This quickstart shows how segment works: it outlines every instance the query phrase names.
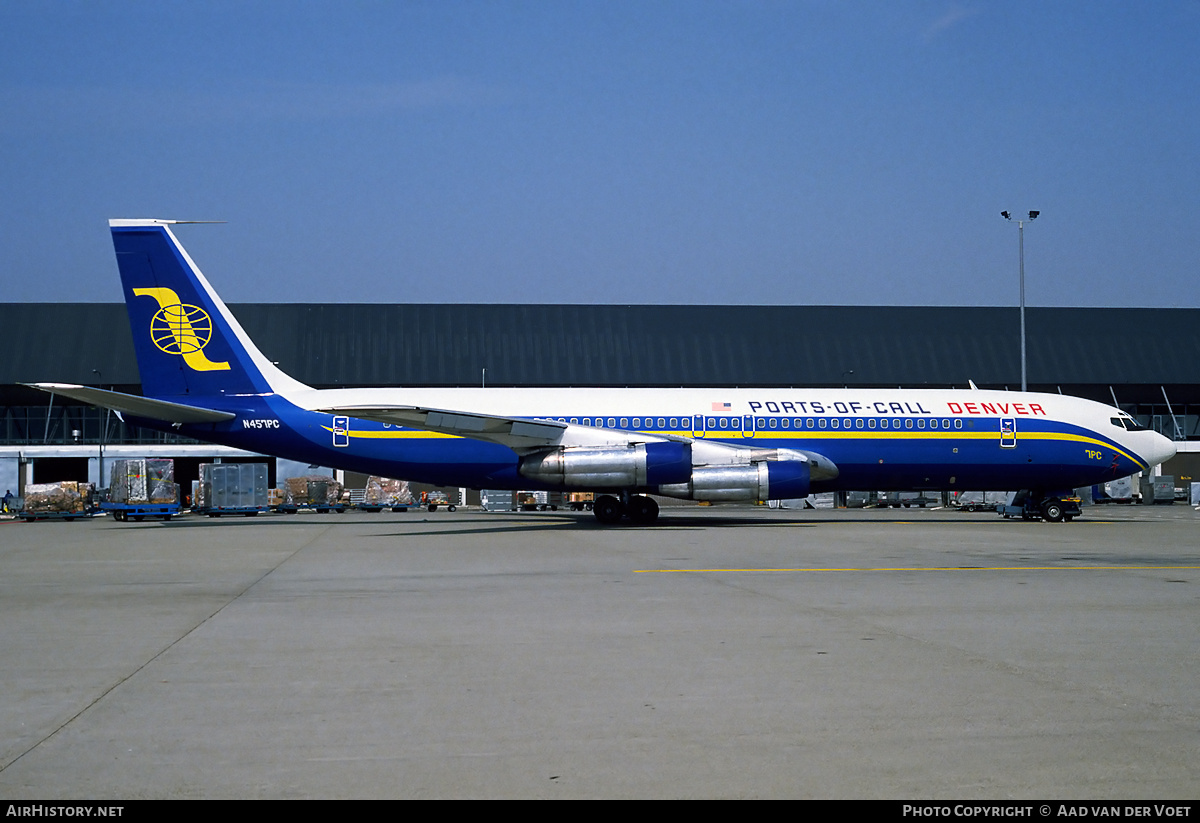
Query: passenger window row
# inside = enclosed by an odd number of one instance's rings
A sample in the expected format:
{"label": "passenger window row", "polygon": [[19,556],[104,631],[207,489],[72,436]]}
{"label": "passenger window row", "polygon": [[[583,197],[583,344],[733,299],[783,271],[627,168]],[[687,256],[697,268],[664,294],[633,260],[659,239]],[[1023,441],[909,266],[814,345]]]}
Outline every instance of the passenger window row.
{"label": "passenger window row", "polygon": [[[946,430],[963,428],[962,418],[933,418],[817,417],[799,418],[755,417],[754,422],[756,431],[776,429],[815,430],[831,429],[882,430],[918,429]],[[557,417],[557,421],[590,426],[648,431],[675,431],[681,429],[691,432],[692,418],[637,417],[631,418]],[[703,419],[707,431],[727,430],[740,431],[744,422],[742,416],[714,416]]]}

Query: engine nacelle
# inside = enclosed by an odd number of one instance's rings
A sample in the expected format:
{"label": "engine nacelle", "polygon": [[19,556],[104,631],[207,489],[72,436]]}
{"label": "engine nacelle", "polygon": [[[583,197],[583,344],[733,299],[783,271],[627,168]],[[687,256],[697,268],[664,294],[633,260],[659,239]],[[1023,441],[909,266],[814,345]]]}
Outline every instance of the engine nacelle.
{"label": "engine nacelle", "polygon": [[564,488],[641,488],[665,484],[686,483],[692,473],[691,444],[671,441],[633,444],[627,447],[565,447],[528,455],[521,459],[517,472],[524,477]]}
{"label": "engine nacelle", "polygon": [[696,467],[688,482],[660,485],[657,490],[660,495],[685,499],[713,501],[751,501],[803,497],[808,495],[810,487],[810,471],[808,462],[801,460],[784,460],[780,461],[764,461],[742,465]]}

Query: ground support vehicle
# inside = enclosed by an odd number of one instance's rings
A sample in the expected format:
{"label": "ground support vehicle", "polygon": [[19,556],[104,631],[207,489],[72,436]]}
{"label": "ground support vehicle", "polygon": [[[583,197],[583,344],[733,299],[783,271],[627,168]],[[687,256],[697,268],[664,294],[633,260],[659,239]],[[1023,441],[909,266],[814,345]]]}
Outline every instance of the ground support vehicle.
{"label": "ground support vehicle", "polygon": [[951,501],[951,505],[961,511],[973,512],[996,511],[998,506],[1006,505],[1008,494],[1003,492],[961,492],[954,495]]}
{"label": "ground support vehicle", "polygon": [[902,507],[909,508],[915,505],[921,508],[940,505],[941,501],[931,493],[921,492],[880,492],[878,506],[884,508],[888,507],[897,508]]}
{"label": "ground support vehicle", "polygon": [[572,511],[592,511],[594,503],[594,493],[590,492],[572,492],[567,495],[567,503]]}
{"label": "ground support vehicle", "polygon": [[354,510],[375,513],[386,511],[401,513],[406,512],[414,506],[405,504],[399,505],[388,505],[376,503],[357,503],[352,500],[349,508]]}
{"label": "ground support vehicle", "polygon": [[270,507],[266,506],[216,506],[198,509],[193,507],[193,512],[216,518],[227,515],[232,516],[239,515],[249,517],[257,516],[260,512],[265,512],[270,511]]}
{"label": "ground support vehicle", "polygon": [[563,500],[563,495],[559,492],[537,491],[517,491],[518,508],[522,511],[545,511],[549,510],[556,511]]}
{"label": "ground support vehicle", "polygon": [[164,504],[150,503],[130,503],[106,502],[101,504],[100,509],[108,513],[118,522],[125,522],[130,520],[142,521],[148,518],[168,521],[174,516],[181,514],[181,506],[177,503]]}
{"label": "ground support vehicle", "polygon": [[1024,490],[1013,494],[1006,504],[997,506],[997,512],[1006,519],[1019,517],[1024,520],[1044,520],[1048,522],[1068,522],[1081,515],[1080,498],[1068,495],[1060,496],[1051,495],[1043,496],[1034,495]]}
{"label": "ground support vehicle", "polygon": [[332,512],[343,513],[346,511],[346,505],[340,503],[336,504],[319,504],[315,503],[295,504],[282,503],[271,507],[271,510],[284,514],[297,514],[300,510],[309,511],[313,511],[317,513],[324,514]]}
{"label": "ground support vehicle", "polygon": [[66,521],[92,518],[96,515],[98,510],[93,508],[88,510],[77,512],[33,511],[23,511],[19,512],[19,517],[26,522],[46,520],[64,520]]}
{"label": "ground support vehicle", "polygon": [[444,492],[430,491],[421,493],[420,506],[427,509],[428,512],[435,512],[439,506],[443,506],[450,512],[456,511],[456,506],[450,502],[449,498]]}

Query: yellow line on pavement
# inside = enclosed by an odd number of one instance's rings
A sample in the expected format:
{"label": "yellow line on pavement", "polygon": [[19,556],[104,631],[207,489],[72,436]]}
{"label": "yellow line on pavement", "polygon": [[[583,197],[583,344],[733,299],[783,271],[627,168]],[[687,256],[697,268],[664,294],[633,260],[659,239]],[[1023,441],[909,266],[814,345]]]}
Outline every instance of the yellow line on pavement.
{"label": "yellow line on pavement", "polygon": [[1151,566],[1031,566],[1009,567],[858,567],[836,568],[720,568],[698,569],[647,569],[633,570],[637,573],[701,573],[756,572],[968,572],[991,571],[1024,571],[1047,570],[1063,571],[1067,570],[1090,571],[1174,570],[1200,569],[1200,565],[1153,565]]}

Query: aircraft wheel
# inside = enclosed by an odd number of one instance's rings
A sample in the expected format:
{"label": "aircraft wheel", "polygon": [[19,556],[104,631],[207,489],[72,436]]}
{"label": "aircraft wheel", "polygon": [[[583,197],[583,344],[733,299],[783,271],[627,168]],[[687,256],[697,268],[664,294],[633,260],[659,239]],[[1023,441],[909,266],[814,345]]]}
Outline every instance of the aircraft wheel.
{"label": "aircraft wheel", "polygon": [[656,501],[647,496],[638,495],[632,498],[628,510],[629,517],[635,524],[650,524],[656,521],[659,514],[659,507]]}
{"label": "aircraft wheel", "polygon": [[594,500],[593,512],[598,522],[605,525],[610,525],[619,523],[625,512],[622,503],[616,498],[608,495],[604,495]]}
{"label": "aircraft wheel", "polygon": [[1048,522],[1062,522],[1064,518],[1064,510],[1062,504],[1056,500],[1051,500],[1043,503],[1042,508],[1043,518]]}

